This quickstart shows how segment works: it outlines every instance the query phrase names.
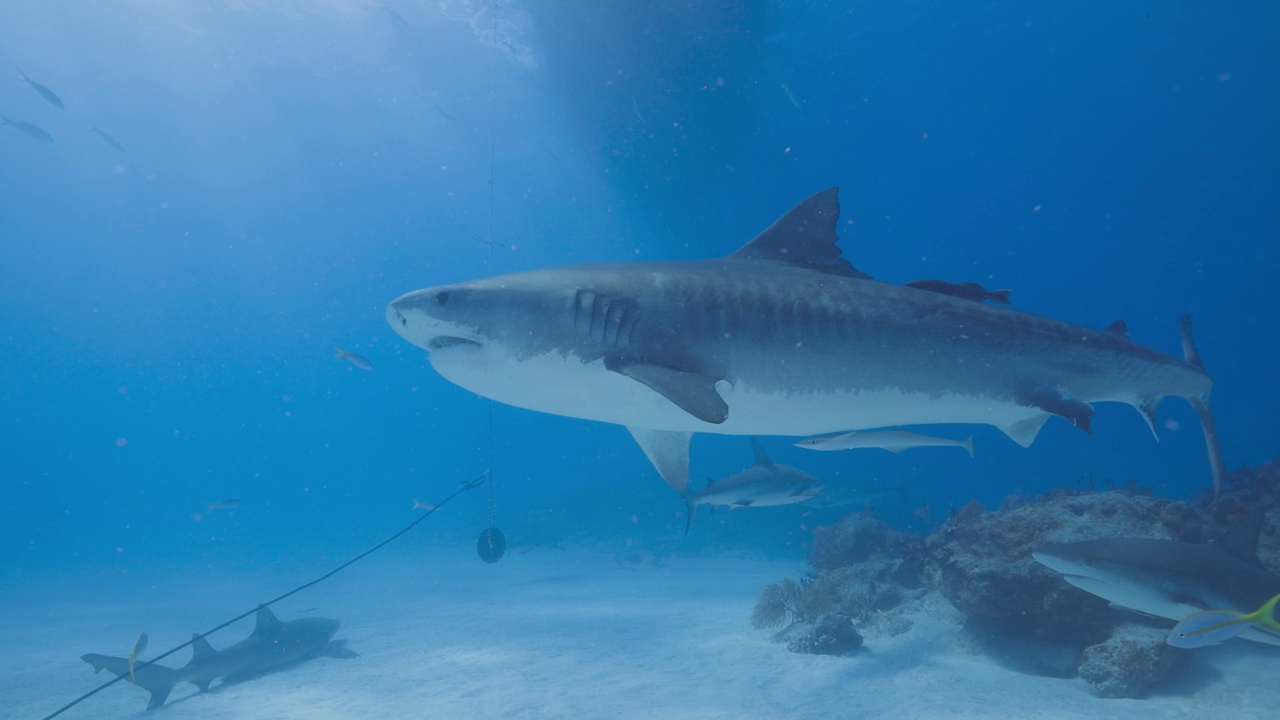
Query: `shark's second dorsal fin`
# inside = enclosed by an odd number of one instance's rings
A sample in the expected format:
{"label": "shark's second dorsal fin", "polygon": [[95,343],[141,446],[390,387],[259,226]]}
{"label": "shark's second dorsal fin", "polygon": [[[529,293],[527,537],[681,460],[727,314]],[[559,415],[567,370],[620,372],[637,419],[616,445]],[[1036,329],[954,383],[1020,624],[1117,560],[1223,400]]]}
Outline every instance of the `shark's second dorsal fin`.
{"label": "shark's second dorsal fin", "polygon": [[252,635],[258,636],[274,634],[280,630],[281,623],[271,610],[267,606],[263,606],[258,609],[256,619],[256,623]]}
{"label": "shark's second dorsal fin", "polygon": [[766,230],[727,258],[732,260],[762,263],[776,263],[830,274],[867,279],[871,277],[857,270],[842,256],[835,230],[839,215],[838,188],[830,188],[809,197],[776,221]]}
{"label": "shark's second dorsal fin", "polygon": [[205,637],[199,634],[192,634],[192,643],[193,655],[188,667],[209,661],[217,655],[217,652],[211,645]]}
{"label": "shark's second dorsal fin", "polygon": [[1261,564],[1257,554],[1257,548],[1259,536],[1265,522],[1265,515],[1260,512],[1255,512],[1231,524],[1226,533],[1212,543],[1220,549],[1242,560],[1257,565]]}
{"label": "shark's second dorsal fin", "polygon": [[1113,322],[1105,328],[1105,332],[1113,334],[1122,337],[1126,339],[1130,339],[1129,331],[1126,322],[1121,319]]}
{"label": "shark's second dorsal fin", "polygon": [[751,442],[754,455],[754,465],[771,469],[775,468],[775,465],[761,444],[755,438],[751,438]]}

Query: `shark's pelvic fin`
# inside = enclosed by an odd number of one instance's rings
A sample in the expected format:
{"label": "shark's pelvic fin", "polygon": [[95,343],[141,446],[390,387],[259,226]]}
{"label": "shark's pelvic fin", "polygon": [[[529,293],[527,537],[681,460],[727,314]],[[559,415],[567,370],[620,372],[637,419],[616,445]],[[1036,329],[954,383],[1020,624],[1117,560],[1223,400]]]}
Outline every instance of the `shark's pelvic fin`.
{"label": "shark's pelvic fin", "polygon": [[838,188],[831,188],[815,194],[800,203],[745,246],[728,256],[729,260],[754,262],[777,263],[835,275],[867,279],[872,277],[857,270],[842,255],[835,230],[839,214]]}
{"label": "shark's pelvic fin", "polygon": [[1091,432],[1091,421],[1094,411],[1092,406],[1086,403],[1066,398],[1058,391],[1045,388],[1039,388],[1027,392],[1021,400],[1022,404],[1037,407],[1051,414],[1056,415],[1068,420],[1076,427],[1087,433]]}
{"label": "shark's pelvic fin", "polygon": [[688,432],[656,430],[628,427],[630,433],[667,484],[684,496],[688,491],[689,469],[689,451],[692,433]]}
{"label": "shark's pelvic fin", "polygon": [[1047,413],[1042,413],[1007,425],[999,426],[1000,430],[1016,443],[1025,448],[1029,447],[1034,441],[1043,426],[1051,415]]}
{"label": "shark's pelvic fin", "polygon": [[728,406],[716,389],[716,379],[702,375],[650,364],[632,363],[607,368],[637,381],[659,393],[686,412],[702,421],[714,424],[722,424],[728,417]]}
{"label": "shark's pelvic fin", "polygon": [[751,438],[751,443],[754,455],[754,465],[770,469],[775,468],[775,464],[769,456],[761,444],[755,438]]}

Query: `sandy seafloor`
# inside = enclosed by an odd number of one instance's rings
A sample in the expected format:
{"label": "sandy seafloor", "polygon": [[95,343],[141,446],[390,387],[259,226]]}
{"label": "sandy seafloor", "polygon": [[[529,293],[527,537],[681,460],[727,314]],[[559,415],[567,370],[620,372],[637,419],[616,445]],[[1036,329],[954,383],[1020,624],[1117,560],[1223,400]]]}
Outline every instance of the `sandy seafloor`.
{"label": "sandy seafloor", "polygon": [[[1091,718],[1274,717],[1280,705],[1280,652],[1239,641],[1199,652],[1169,691],[1146,700],[1109,700],[1095,697],[1084,681],[1035,677],[1009,670],[978,653],[964,639],[955,610],[937,596],[916,604],[911,631],[892,637],[871,637],[862,650],[844,658],[795,654],[748,621],[762,585],[804,572],[803,564],[723,558],[671,558],[622,563],[609,552],[540,550],[510,555],[496,566],[484,566],[468,548],[376,556],[276,606],[282,620],[311,614],[342,619],[339,633],[361,657],[349,660],[321,658],[261,678],[199,693],[188,683],[177,688],[164,709],[145,713],[146,692],[120,683],[62,715],[67,718],[624,718]],[[319,573],[301,567],[220,575],[76,576],[6,588],[0,599],[0,717],[40,718],[104,679],[78,658],[85,651],[125,655],[140,629],[150,633],[148,658]],[[248,619],[209,638],[218,648],[243,638],[252,628]],[[191,653],[184,648],[166,664],[184,665]]]}

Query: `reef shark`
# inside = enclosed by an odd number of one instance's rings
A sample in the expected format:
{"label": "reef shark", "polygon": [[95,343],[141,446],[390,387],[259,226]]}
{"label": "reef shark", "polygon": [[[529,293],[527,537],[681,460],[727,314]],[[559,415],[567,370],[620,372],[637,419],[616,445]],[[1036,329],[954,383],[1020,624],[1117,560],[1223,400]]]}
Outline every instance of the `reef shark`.
{"label": "reef shark", "polygon": [[1137,409],[1155,434],[1154,410],[1165,396],[1184,397],[1196,408],[1204,428],[1216,490],[1221,487],[1222,465],[1208,403],[1212,385],[1191,342],[1189,319],[1183,322],[1184,361],[1131,342],[1121,323],[1099,331],[943,293],[875,281],[849,264],[837,244],[838,191],[834,187],[809,197],[736,252],[713,260],[584,265],[544,269],[419,290],[399,297],[386,308],[387,322],[406,340],[429,351],[430,365],[447,380],[481,395],[516,407],[626,426],[664,479],[681,494],[687,490],[690,434],[811,435],[921,424],[972,423],[993,425],[1026,448],[1052,415],[1088,432],[1095,402],[1121,402]]}
{"label": "reef shark", "polygon": [[701,504],[711,505],[714,512],[715,506],[728,506],[732,509],[751,507],[775,506],[803,502],[815,497],[823,488],[823,481],[794,467],[775,464],[757,440],[752,437],[751,442],[754,455],[752,466],[718,482],[708,480],[707,486],[699,491],[689,491],[684,494],[687,507],[686,536],[691,528],[697,506]]}
{"label": "reef shark", "polygon": [[[1280,577],[1264,568],[1256,556],[1257,537],[1261,525],[1259,521],[1239,524],[1218,542],[1202,544],[1153,539],[1119,538],[1049,544],[1032,554],[1036,561],[1061,574],[1067,582],[1122,608],[1157,617],[1180,621],[1195,613],[1209,609],[1251,613],[1280,593]],[[1280,646],[1280,634],[1261,625],[1251,625],[1239,636],[1262,643]]]}
{"label": "reef shark", "polygon": [[224,683],[250,679],[292,663],[316,657],[354,658],[357,654],[345,647],[345,641],[331,641],[340,624],[337,620],[322,618],[306,618],[290,621],[281,621],[265,606],[258,610],[255,628],[249,637],[220,651],[215,650],[202,635],[192,635],[193,658],[184,668],[174,669],[153,663],[135,663],[131,671],[129,659],[92,653],[81,657],[98,672],[104,669],[151,692],[148,710],[163,705],[175,685],[186,681],[205,691],[214,680],[221,678]]}

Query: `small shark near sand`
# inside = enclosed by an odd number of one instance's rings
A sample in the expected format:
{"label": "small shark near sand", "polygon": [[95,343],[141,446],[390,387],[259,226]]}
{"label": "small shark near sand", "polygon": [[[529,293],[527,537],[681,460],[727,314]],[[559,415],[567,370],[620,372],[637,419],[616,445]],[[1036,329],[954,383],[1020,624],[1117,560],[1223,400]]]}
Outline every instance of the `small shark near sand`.
{"label": "small shark near sand", "polygon": [[[1280,577],[1264,568],[1257,560],[1256,550],[1260,519],[1237,525],[1226,536],[1214,543],[1196,544],[1168,540],[1121,538],[1050,544],[1033,553],[1034,560],[1063,575],[1066,581],[1117,606],[1148,615],[1180,621],[1204,610],[1228,611],[1244,615],[1253,613],[1280,593]],[[1280,633],[1261,624],[1246,623],[1238,636],[1262,643],[1280,645]]]}
{"label": "small shark near sand", "polygon": [[265,606],[258,610],[255,628],[249,637],[218,652],[200,635],[193,636],[193,657],[187,665],[177,670],[157,664],[131,663],[129,658],[108,656],[92,653],[81,656],[97,672],[105,669],[150,692],[149,710],[163,705],[174,686],[182,682],[190,682],[205,692],[213,681],[220,678],[226,683],[251,679],[298,661],[318,657],[353,658],[358,655],[345,647],[345,641],[331,641],[340,624],[336,619],[308,618],[282,622]]}
{"label": "small shark near sand", "polygon": [[1134,343],[1121,331],[1091,329],[945,293],[875,281],[842,258],[835,230],[840,210],[835,187],[809,197],[736,252],[718,259],[678,262],[638,262],[550,268],[419,290],[399,297],[386,308],[386,320],[404,339],[427,350],[432,367],[448,380],[482,396],[522,408],[626,426],[662,477],[682,495],[688,486],[691,433],[801,436],[927,424],[989,424],[1027,448],[1050,417],[1057,416],[1088,433],[1096,401],[1132,405],[1155,434],[1155,410],[1165,396],[1185,397],[1198,412],[1205,433],[1216,494],[1224,476],[1209,404],[1212,383],[1192,345],[1189,320],[1183,320],[1184,361]]}
{"label": "small shark near sand", "polygon": [[732,509],[783,505],[803,502],[817,495],[823,488],[823,482],[815,477],[793,467],[775,464],[758,441],[752,438],[751,442],[754,454],[754,462],[752,466],[719,482],[708,481],[707,487],[699,491],[691,491],[684,494],[687,507],[686,536],[689,532],[698,505],[728,506]]}

